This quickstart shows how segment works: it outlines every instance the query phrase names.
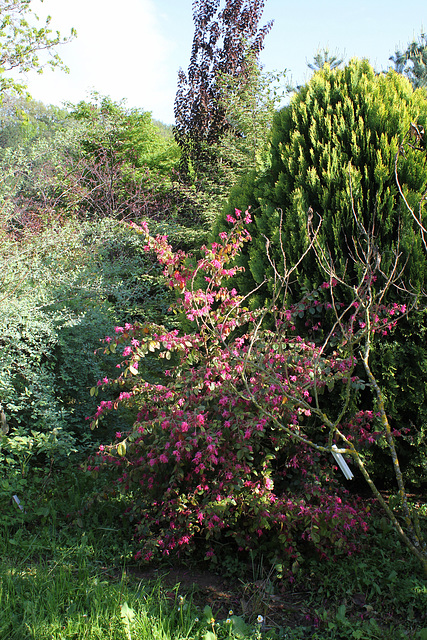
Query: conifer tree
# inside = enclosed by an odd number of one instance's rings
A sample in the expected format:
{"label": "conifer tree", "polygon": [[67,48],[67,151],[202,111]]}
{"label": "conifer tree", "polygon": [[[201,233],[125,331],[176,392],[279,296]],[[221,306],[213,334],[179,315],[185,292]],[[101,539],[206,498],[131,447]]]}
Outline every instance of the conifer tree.
{"label": "conifer tree", "polygon": [[[235,207],[243,209],[251,206],[254,213],[254,223],[251,230],[254,240],[246,257],[247,269],[241,284],[246,291],[262,281],[271,268],[265,253],[265,237],[270,239],[272,256],[280,263],[278,246],[282,243],[289,261],[296,262],[309,242],[307,226],[310,211],[315,225],[317,213],[323,219],[321,235],[326,251],[330,253],[336,268],[343,270],[351,277],[351,260],[352,240],[359,232],[356,217],[368,229],[374,229],[384,269],[391,264],[396,248],[408,259],[407,278],[417,288],[424,283],[426,261],[421,239],[415,230],[414,221],[401,200],[395,178],[395,158],[401,143],[413,122],[425,129],[427,124],[427,98],[423,92],[413,90],[408,80],[393,71],[377,76],[367,61],[352,60],[345,68],[332,70],[327,64],[294,96],[290,104],[277,113],[273,124],[270,156],[271,166],[263,175],[246,178],[231,194],[230,201],[216,227],[223,226],[226,215],[233,212]],[[409,203],[415,207],[426,187],[425,152],[410,148],[399,160],[399,178]],[[307,261],[299,283],[316,287],[323,277],[313,259]]]}
{"label": "conifer tree", "polygon": [[332,70],[341,66],[344,60],[337,55],[331,54],[328,47],[324,48],[319,48],[313,58],[313,62],[307,64],[308,68],[315,72],[322,69],[327,63]]}
{"label": "conifer tree", "polygon": [[[427,96],[424,90],[414,90],[408,79],[392,70],[385,74],[376,75],[367,61],[352,60],[345,68],[332,70],[326,65],[293,97],[290,104],[277,113],[273,125],[269,169],[262,174],[245,176],[231,193],[229,203],[216,223],[215,235],[228,227],[226,215],[234,215],[235,208],[244,210],[250,205],[254,220],[249,229],[253,239],[241,261],[246,270],[240,275],[239,286],[241,293],[247,293],[266,280],[251,301],[253,307],[259,306],[270,293],[275,271],[266,254],[266,238],[270,241],[269,254],[280,272],[283,265],[282,247],[289,265],[295,264],[309,244],[309,226],[315,227],[321,215],[320,240],[327,256],[333,261],[335,270],[351,285],[357,278],[357,263],[353,260],[358,235],[363,227],[375,236],[377,255],[384,273],[390,272],[396,252],[400,252],[400,264],[405,266],[403,281],[412,292],[426,290],[427,256],[418,227],[399,193],[395,173],[396,156],[399,181],[409,206],[420,213],[424,227],[427,221],[426,204],[423,198],[427,185],[425,132],[427,128]],[[427,434],[427,351],[425,344],[427,314],[424,303],[412,316],[412,321],[401,322],[393,336],[386,336],[376,345],[374,369],[386,392],[391,417],[397,428],[417,424],[418,436],[400,455],[412,461],[414,481],[427,477],[424,465]],[[312,252],[302,263],[288,292],[288,304],[300,300],[301,295],[318,287],[325,279]],[[418,139],[410,138],[411,131],[419,132]],[[411,139],[402,154],[402,142]]]}
{"label": "conifer tree", "polygon": [[388,59],[394,63],[396,71],[405,75],[411,82],[414,88],[427,87],[427,35],[422,32],[418,40],[413,40],[407,47],[405,51],[396,50],[395,54]]}

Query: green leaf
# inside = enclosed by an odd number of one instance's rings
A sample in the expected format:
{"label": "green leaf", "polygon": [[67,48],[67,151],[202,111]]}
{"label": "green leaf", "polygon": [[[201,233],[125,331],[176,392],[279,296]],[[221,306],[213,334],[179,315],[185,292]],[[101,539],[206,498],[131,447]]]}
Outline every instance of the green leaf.
{"label": "green leaf", "polygon": [[338,611],[336,615],[336,619],[341,622],[344,622],[346,619],[346,607],[343,603],[338,609]]}
{"label": "green leaf", "polygon": [[250,637],[250,628],[244,621],[242,617],[233,615],[231,618],[232,624],[232,629],[233,635],[239,638],[246,638]]}
{"label": "green leaf", "polygon": [[117,447],[117,452],[120,457],[124,457],[126,454],[126,443],[124,442],[120,442]]}
{"label": "green leaf", "polygon": [[207,623],[211,623],[211,620],[214,618],[212,610],[210,606],[206,605],[204,608],[203,613],[204,618],[209,622]]}
{"label": "green leaf", "polygon": [[133,621],[135,616],[135,613],[133,609],[129,607],[127,603],[125,602],[120,606],[121,612],[121,618],[130,625]]}

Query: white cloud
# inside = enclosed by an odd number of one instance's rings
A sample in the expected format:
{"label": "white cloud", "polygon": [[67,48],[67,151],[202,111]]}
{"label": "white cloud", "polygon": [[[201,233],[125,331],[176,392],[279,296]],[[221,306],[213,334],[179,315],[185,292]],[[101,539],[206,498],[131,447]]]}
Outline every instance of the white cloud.
{"label": "white cloud", "polygon": [[76,40],[59,49],[59,53],[70,69],[70,74],[47,70],[42,76],[30,75],[28,81],[30,92],[37,99],[58,104],[62,101],[75,102],[85,98],[90,90],[94,89],[117,100],[126,98],[129,105],[153,111],[153,116],[171,122],[173,99],[170,95],[170,66],[168,60],[173,47],[162,33],[156,14],[153,0],[122,0],[120,4],[107,0],[46,0],[40,5],[33,8],[39,16],[52,15],[52,27],[60,30],[62,35],[69,33],[71,26],[77,30],[78,36]]}

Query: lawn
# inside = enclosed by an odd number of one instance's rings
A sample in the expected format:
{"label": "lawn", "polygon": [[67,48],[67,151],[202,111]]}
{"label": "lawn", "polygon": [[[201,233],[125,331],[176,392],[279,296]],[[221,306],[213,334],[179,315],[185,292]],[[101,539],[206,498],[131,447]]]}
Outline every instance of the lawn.
{"label": "lawn", "polygon": [[[359,552],[343,560],[320,561],[312,555],[293,568],[294,581],[280,581],[278,567],[264,566],[262,559],[256,561],[224,552],[221,566],[198,562],[140,567],[133,558],[131,525],[119,517],[123,510],[122,498],[107,503],[94,493],[95,481],[75,470],[67,469],[42,482],[40,477],[26,484],[26,493],[21,500],[25,513],[15,504],[5,500],[4,479],[2,498],[2,525],[0,531],[0,640],[81,640],[191,639],[212,640],[225,638],[352,639],[427,639],[427,583],[416,562],[396,537],[390,525],[373,509],[368,538],[363,541]],[[421,522],[425,526],[426,503],[418,499]]]}

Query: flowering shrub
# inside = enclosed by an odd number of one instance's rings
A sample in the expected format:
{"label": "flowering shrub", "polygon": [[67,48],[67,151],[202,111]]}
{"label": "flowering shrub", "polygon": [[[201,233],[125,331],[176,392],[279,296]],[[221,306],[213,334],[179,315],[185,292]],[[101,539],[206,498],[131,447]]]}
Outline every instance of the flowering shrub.
{"label": "flowering shrub", "polygon": [[[243,243],[251,239],[245,227],[251,217],[236,210],[235,217],[229,216],[232,232],[221,234],[221,242],[203,248],[203,257],[196,263],[182,253],[174,253],[163,235],[152,239],[145,224],[134,229],[146,237],[146,251],[155,250],[170,284],[180,295],[177,306],[195,326],[194,331],[180,334],[149,323],[119,326],[105,341],[105,351],[121,355],[118,378],[100,380],[90,393],[117,389],[114,400],[101,401],[90,425],[94,428],[103,414],[122,403],[138,410],[135,425],[117,434],[117,443],[101,447],[89,468],[117,467],[119,484],[124,492],[132,492],[134,499],[130,513],[140,545],[137,557],[146,562],[157,556],[203,550],[207,558],[215,555],[218,542],[234,544],[235,549],[260,551],[274,561],[293,563],[304,552],[315,551],[322,557],[353,552],[361,532],[367,532],[366,511],[344,497],[332,475],[331,446],[344,443],[344,449],[333,451],[350,454],[366,477],[359,451],[379,438],[394,437],[383,425],[385,415],[380,402],[374,411],[352,411],[351,399],[364,383],[356,374],[355,347],[374,334],[391,329],[396,317],[407,312],[405,306],[386,307],[365,294],[372,277],[364,273],[355,300],[340,311],[332,340],[320,346],[295,334],[295,319],[310,310],[317,298],[312,294],[296,308],[248,310],[242,297],[229,285],[238,268],[232,264]],[[171,364],[161,384],[150,384],[138,372],[140,360],[151,352],[157,352],[160,359]],[[330,407],[330,393],[336,385],[342,386],[341,401],[337,407]],[[337,280],[331,277],[321,288],[332,292]],[[264,328],[267,315],[274,318],[274,329]],[[340,309],[332,296],[331,308]],[[197,287],[203,276],[205,287]],[[366,372],[370,373],[366,354]]]}

